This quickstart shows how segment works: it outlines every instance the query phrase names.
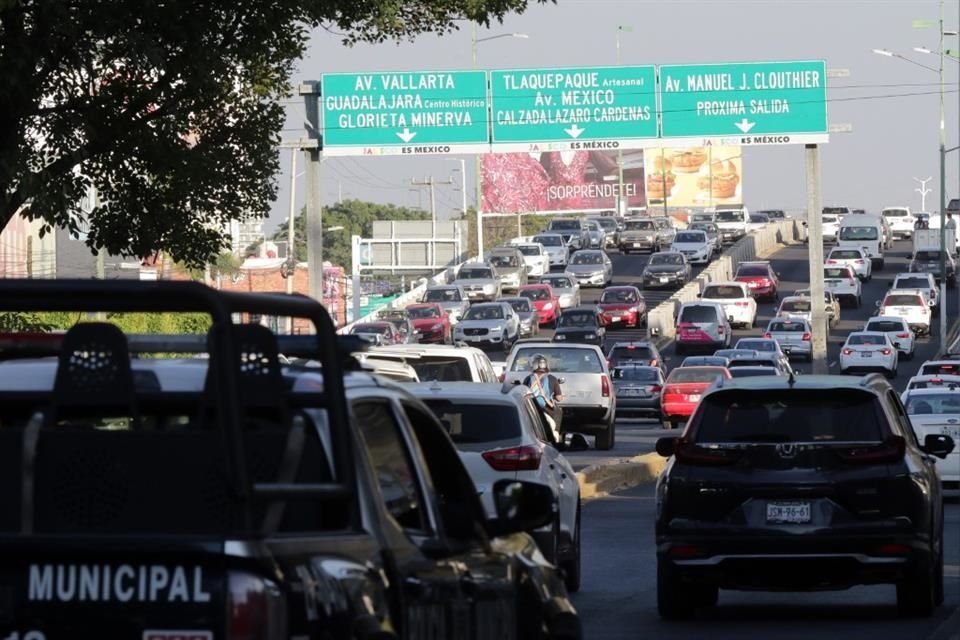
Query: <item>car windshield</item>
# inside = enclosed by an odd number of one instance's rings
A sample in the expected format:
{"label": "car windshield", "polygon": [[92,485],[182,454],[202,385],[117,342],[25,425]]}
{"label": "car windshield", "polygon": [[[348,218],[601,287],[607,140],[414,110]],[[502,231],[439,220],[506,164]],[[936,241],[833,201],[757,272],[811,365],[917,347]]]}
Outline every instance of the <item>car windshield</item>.
{"label": "car windshield", "polygon": [[717,228],[715,224],[712,223],[702,222],[691,224],[689,228],[695,230],[700,230],[705,232],[708,234],[717,232]]}
{"label": "car windshield", "polygon": [[514,268],[519,267],[519,259],[514,255],[492,255],[489,261],[495,266],[501,268]]}
{"label": "car windshield", "polygon": [[655,226],[653,222],[649,220],[627,220],[624,225],[624,230],[630,231],[639,230],[645,231],[650,230],[654,230]]}
{"label": "car windshield", "polygon": [[587,311],[567,310],[561,316],[559,322],[559,327],[594,327],[598,326],[597,317],[595,313]]}
{"label": "car windshield", "polygon": [[837,223],[838,220],[836,216],[835,216],[826,215],[822,216],[822,223],[830,224]]}
{"label": "car windshield", "polygon": [[851,240],[855,241],[864,240],[878,240],[878,228],[871,226],[848,226],[840,228],[839,235],[839,240]]}
{"label": "car windshield", "polygon": [[909,212],[905,209],[887,209],[882,212],[883,217],[905,217],[909,216]]}
{"label": "car windshield", "polygon": [[763,265],[741,265],[738,269],[736,277],[741,277],[745,276],[749,277],[758,276],[769,276],[769,268]]}
{"label": "car windshield", "polygon": [[678,318],[679,322],[702,323],[714,323],[718,322],[718,315],[715,308],[711,306],[701,305],[692,305],[683,307]]}
{"label": "car windshield", "polygon": [[471,268],[463,268],[459,273],[458,278],[467,280],[474,279],[493,279],[493,273],[491,269],[479,267],[473,267]]}
{"label": "car windshield", "polygon": [[457,302],[461,301],[459,289],[449,288],[447,289],[431,289],[427,290],[423,300],[426,302]]}
{"label": "car windshield", "polygon": [[613,348],[608,356],[611,361],[617,361],[621,362],[632,361],[650,361],[654,356],[653,351],[650,347],[641,345],[630,345],[628,346],[621,346]]}
{"label": "car windshield", "polygon": [[562,238],[558,236],[535,236],[534,241],[544,246],[544,247],[551,246],[563,246]]}
{"label": "car windshield", "polygon": [[872,396],[865,392],[842,389],[794,390],[784,389],[759,390],[755,389],[722,392],[707,396],[702,400],[693,434],[696,443],[762,443],[873,442],[882,440],[880,425],[882,421]]}
{"label": "car windshield", "polygon": [[620,289],[610,288],[603,291],[600,299],[600,303],[636,303],[639,299],[637,292],[631,289]]}
{"label": "car windshield", "polygon": [[613,231],[617,229],[617,224],[615,220],[611,218],[599,218],[591,221],[594,222],[602,228],[607,231]]}
{"label": "car windshield", "polygon": [[577,265],[598,265],[603,264],[603,257],[601,253],[585,252],[577,252],[570,264]]}
{"label": "car windshield", "polygon": [[902,320],[873,320],[868,323],[866,327],[866,331],[881,332],[907,331]]}
{"label": "car windshield", "polygon": [[708,285],[704,290],[702,297],[708,299],[739,299],[747,297],[741,287],[728,285]]}
{"label": "car windshield", "polygon": [[781,305],[781,311],[790,312],[809,312],[811,309],[811,300],[786,300]]}
{"label": "car windshield", "polygon": [[458,449],[470,451],[479,451],[491,448],[489,443],[503,443],[507,441],[519,442],[522,437],[522,428],[519,415],[518,407],[512,403],[466,403],[459,399],[455,401],[440,399],[425,398],[424,402],[436,415]]}
{"label": "car windshield", "polygon": [[940,258],[940,250],[921,250],[916,252],[915,259],[920,262],[929,262],[938,261]]}
{"label": "car windshield", "polygon": [[860,250],[834,250],[828,257],[828,259],[838,260],[842,260],[863,259],[864,256]]}
{"label": "car windshield", "polygon": [[801,322],[772,321],[768,327],[768,331],[773,332],[805,332],[806,328],[805,324]]}
{"label": "car windshield", "polygon": [[679,254],[659,253],[661,254],[654,254],[651,258],[649,262],[650,265],[683,265],[683,256]]}
{"label": "car windshield", "polygon": [[516,312],[521,313],[530,312],[532,309],[532,307],[529,299],[521,297],[522,298],[512,298],[506,301]]}
{"label": "car windshield", "polygon": [[739,367],[735,368],[730,368],[730,376],[735,379],[740,378],[766,376],[773,376],[777,375],[776,369],[769,367]]}
{"label": "car windshield", "polygon": [[667,379],[667,383],[702,383],[706,382],[711,383],[724,377],[722,368],[716,367],[680,367],[672,370]]}
{"label": "car windshield", "polygon": [[743,222],[745,218],[743,211],[719,211],[716,216],[716,222]]}
{"label": "car windshield", "polygon": [[923,301],[920,296],[916,295],[902,294],[888,294],[884,300],[882,306],[923,306]]}
{"label": "car windshield", "polygon": [[835,268],[824,268],[824,278],[843,279],[850,279],[854,277],[849,267]]}
{"label": "car windshield", "polygon": [[424,319],[437,318],[441,317],[440,311],[435,307],[408,307],[407,311],[411,319]]}
{"label": "car windshield", "polygon": [[775,341],[758,339],[740,339],[736,345],[736,349],[740,349],[769,352],[777,352],[777,346]]}
{"label": "car windshield", "polygon": [[531,371],[530,359],[537,355],[542,355],[547,359],[550,371],[554,374],[563,373],[574,373],[597,374],[603,373],[603,366],[596,351],[589,348],[573,348],[538,346],[531,346],[518,349],[509,371]]}
{"label": "car windshield", "polygon": [[765,215],[757,214],[750,214],[750,223],[765,223],[769,222],[769,217]]}
{"label": "car windshield", "polygon": [[573,285],[569,278],[564,276],[552,276],[540,278],[541,282],[551,285],[554,288],[572,288]]}
{"label": "car windshield", "polygon": [[566,231],[574,230],[578,231],[581,230],[581,224],[579,220],[555,220],[550,223],[549,227],[551,230]]}
{"label": "car windshield", "polygon": [[353,326],[350,333],[357,334],[361,333],[370,334],[378,334],[385,335],[390,333],[392,328],[389,324],[383,323],[385,324],[358,324]]}
{"label": "car windshield", "polygon": [[612,372],[613,379],[634,382],[643,382],[654,383],[659,382],[659,370],[651,367],[634,367],[628,366],[626,367],[615,367]]}
{"label": "car windshield", "polygon": [[905,407],[907,411],[908,415],[925,415],[934,414],[938,415],[949,414],[960,414],[960,393],[954,392],[945,392],[943,393],[925,393],[921,395],[908,395],[907,401]]}
{"label": "car windshield", "polygon": [[786,217],[785,211],[779,210],[765,210],[758,213],[766,215],[770,219],[782,219]]}
{"label": "car windshield", "polygon": [[676,234],[674,242],[679,243],[702,243],[706,242],[706,233],[689,232],[681,232]]}
{"label": "car windshield", "polygon": [[550,292],[546,289],[541,287],[532,288],[522,289],[519,293],[520,296],[525,297],[533,301],[548,300],[551,298]]}
{"label": "car windshield", "polygon": [[930,287],[929,281],[927,278],[913,277],[898,278],[894,285],[894,289],[926,289]]}
{"label": "car windshield", "polygon": [[540,248],[535,245],[519,245],[518,248],[521,253],[525,256],[537,256],[541,254]]}
{"label": "car windshield", "polygon": [[499,305],[477,305],[471,306],[463,316],[463,320],[495,320],[504,319],[503,308]]}
{"label": "car windshield", "polygon": [[855,346],[871,346],[888,345],[888,340],[886,334],[880,333],[875,334],[850,334],[845,344]]}

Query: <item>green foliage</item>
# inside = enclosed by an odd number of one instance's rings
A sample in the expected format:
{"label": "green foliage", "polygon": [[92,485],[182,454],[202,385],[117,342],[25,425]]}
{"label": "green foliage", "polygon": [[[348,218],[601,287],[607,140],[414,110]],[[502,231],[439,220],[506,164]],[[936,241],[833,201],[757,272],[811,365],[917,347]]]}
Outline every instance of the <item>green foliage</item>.
{"label": "green foliage", "polygon": [[[372,233],[373,222],[379,220],[430,220],[429,214],[417,209],[412,209],[391,204],[384,204],[353,200],[345,200],[341,202],[323,209],[323,228],[343,227],[339,230],[325,232],[323,238],[324,251],[323,256],[324,260],[349,270],[351,266],[351,236],[356,235],[369,238]],[[295,221],[295,256],[299,262],[307,261],[306,222],[305,210],[301,210]],[[272,241],[287,241],[288,233],[287,225],[282,225],[272,236]]]}
{"label": "green foliage", "polygon": [[39,332],[48,332],[54,329],[54,326],[48,322],[38,314],[26,312],[4,312],[0,314],[0,332],[24,333]]}
{"label": "green foliage", "polygon": [[[209,315],[196,313],[115,313],[107,314],[104,320],[117,325],[126,333],[133,334],[205,334],[211,326]],[[40,313],[18,312],[0,312],[0,332],[39,332],[64,331],[76,324],[90,319],[86,313],[49,312]]]}
{"label": "green foliage", "polygon": [[[200,269],[227,246],[223,223],[266,215],[276,195],[277,145],[286,116],[280,100],[286,97],[295,62],[304,53],[311,29],[321,25],[341,35],[346,43],[409,38],[422,33],[455,31],[458,20],[467,19],[485,24],[526,8],[531,0],[219,0],[112,1],[106,5],[98,0],[0,0],[0,229],[23,207],[26,217],[44,220],[46,228],[89,226],[88,245],[120,255],[144,257],[162,250],[186,265]],[[98,199],[80,207],[91,186],[97,188]]]}

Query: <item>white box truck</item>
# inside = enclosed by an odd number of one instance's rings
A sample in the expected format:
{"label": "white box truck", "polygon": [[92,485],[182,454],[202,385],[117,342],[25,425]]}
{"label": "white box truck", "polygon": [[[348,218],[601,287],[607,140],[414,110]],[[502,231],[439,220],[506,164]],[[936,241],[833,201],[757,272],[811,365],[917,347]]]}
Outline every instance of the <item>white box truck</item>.
{"label": "white box truck", "polygon": [[[915,229],[913,237],[913,252],[914,256],[919,250],[939,250],[940,246],[940,228],[930,228],[928,229]],[[945,246],[949,249],[953,247],[952,253],[956,253],[956,243],[957,239],[955,230],[948,227],[945,231]]]}

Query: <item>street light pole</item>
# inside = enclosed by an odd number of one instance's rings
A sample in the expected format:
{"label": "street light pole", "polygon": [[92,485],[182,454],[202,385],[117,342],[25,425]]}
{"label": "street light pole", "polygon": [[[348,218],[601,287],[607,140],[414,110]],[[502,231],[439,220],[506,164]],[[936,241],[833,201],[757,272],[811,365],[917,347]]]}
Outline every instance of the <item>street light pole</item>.
{"label": "street light pole", "polygon": [[913,179],[922,186],[914,189],[921,195],[921,211],[927,211],[926,206],[926,197],[932,190],[926,187],[927,183],[932,180],[932,177],[928,177],[925,179],[921,179],[914,177]]}
{"label": "street light pole", "polygon": [[[617,207],[617,215],[622,216],[626,215],[627,207],[623,205],[624,189],[623,158],[622,150],[618,148],[618,155],[617,159],[618,171],[618,189],[616,201]],[[616,36],[616,62],[617,66],[621,66],[621,40],[620,36],[622,32],[632,32],[632,26],[628,25],[618,25]]]}
{"label": "street light pole", "polygon": [[[946,289],[947,275],[945,270],[946,256],[945,228],[946,220],[945,215],[946,203],[946,172],[945,165],[946,147],[945,124],[944,95],[944,39],[943,23],[944,13],[944,1],[940,0],[939,33],[939,119],[940,200],[940,273],[941,277],[940,296],[943,311],[947,310],[946,299]],[[947,313],[941,312],[940,317],[940,341],[941,349],[946,349],[947,319]]]}

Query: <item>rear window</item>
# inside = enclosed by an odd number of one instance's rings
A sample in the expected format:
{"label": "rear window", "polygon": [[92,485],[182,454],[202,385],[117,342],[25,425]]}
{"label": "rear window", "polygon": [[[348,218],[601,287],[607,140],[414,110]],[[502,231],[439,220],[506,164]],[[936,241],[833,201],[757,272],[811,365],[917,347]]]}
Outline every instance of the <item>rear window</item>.
{"label": "rear window", "polygon": [[863,256],[860,250],[835,250],[830,253],[828,259],[838,259],[843,260],[858,259],[862,259]]}
{"label": "rear window", "polygon": [[474,320],[499,320],[504,318],[504,312],[500,305],[481,306],[471,306],[463,316],[463,320],[469,321]]}
{"label": "rear window", "polygon": [[736,346],[737,349],[744,349],[768,352],[776,352],[776,347],[775,342],[767,340],[757,340],[741,339]]}
{"label": "rear window", "polygon": [[811,309],[811,302],[808,300],[794,300],[792,301],[784,301],[781,306],[782,311],[809,312]]}
{"label": "rear window", "polygon": [[673,370],[669,375],[667,381],[669,383],[683,383],[712,382],[724,378],[723,372],[721,368],[695,367],[681,367]]}
{"label": "rear window", "polygon": [[659,374],[657,369],[638,367],[616,367],[612,372],[613,379],[634,382],[645,382],[654,383],[659,381]]}
{"label": "rear window", "polygon": [[916,260],[921,262],[926,261],[936,261],[940,259],[940,250],[920,250],[916,252],[915,257]]}
{"label": "rear window", "polygon": [[519,267],[520,263],[516,255],[495,254],[490,256],[490,261],[494,266],[502,268],[512,268]]}
{"label": "rear window", "polygon": [[748,367],[768,367],[775,368],[771,358],[736,358],[731,360],[728,367],[731,371],[737,368]]}
{"label": "rear window", "polygon": [[920,296],[916,295],[894,294],[890,294],[884,299],[883,306],[921,306],[924,304]]}
{"label": "rear window", "polygon": [[908,210],[903,209],[887,209],[882,212],[883,217],[904,217],[909,216]]}
{"label": "rear window", "polygon": [[735,367],[730,369],[731,378],[739,378],[765,376],[777,375],[776,369],[771,367]]}
{"label": "rear window", "polygon": [[866,346],[875,345],[887,345],[887,339],[885,334],[865,335],[852,334],[848,337],[847,344],[850,345],[862,345]]}
{"label": "rear window", "polygon": [[949,363],[924,364],[919,375],[955,374],[960,373],[960,365]]}
{"label": "rear window", "polygon": [[930,285],[929,280],[926,278],[912,277],[914,278],[900,278],[896,280],[894,288],[899,289],[927,289]]}
{"label": "rear window", "polygon": [[518,248],[521,253],[526,256],[537,256],[541,254],[540,248],[534,245],[522,245],[518,247]]}
{"label": "rear window", "polygon": [[925,415],[960,414],[960,393],[954,392],[945,392],[941,394],[925,394],[918,396],[909,396],[905,407],[909,415]]}
{"label": "rear window", "polygon": [[591,349],[550,347],[544,346],[536,346],[519,350],[511,366],[510,372],[531,371],[530,359],[537,355],[543,355],[547,360],[551,373],[579,373],[598,374],[603,372],[603,366],[597,353]]}
{"label": "rear window", "polygon": [[651,348],[644,346],[638,346],[633,348],[625,347],[617,347],[612,350],[609,357],[613,361],[620,361],[641,360],[646,361],[653,358],[653,352]]}
{"label": "rear window", "polygon": [[768,330],[772,332],[804,332],[806,328],[805,324],[800,322],[788,322],[776,321],[770,323]]}
{"label": "rear window", "polygon": [[710,299],[738,299],[746,297],[741,287],[724,285],[712,285],[705,288],[702,297]]}
{"label": "rear window", "polygon": [[903,324],[902,322],[890,321],[885,320],[883,321],[870,321],[867,325],[865,330],[877,332],[891,332],[904,330]]}
{"label": "rear window", "polygon": [[435,414],[459,449],[480,450],[488,448],[487,446],[476,447],[470,445],[483,445],[510,440],[517,441],[521,438],[522,432],[518,409],[514,404],[473,403],[469,404],[459,400],[455,402],[448,400],[424,399],[425,403]]}
{"label": "rear window", "polygon": [[884,439],[881,430],[882,419],[872,395],[858,391],[817,389],[813,390],[758,390],[721,392],[706,397],[701,401],[694,436],[695,442],[706,443],[874,442]]}
{"label": "rear window", "polygon": [[420,381],[428,382],[433,381],[449,382],[456,381],[473,381],[473,377],[466,357],[436,356],[423,356],[415,358],[405,358],[400,355],[395,355],[377,353],[373,359],[387,360],[395,362],[404,362],[409,365],[415,370]]}
{"label": "rear window", "polygon": [[550,223],[549,229],[554,230],[560,230],[565,231],[574,230],[581,231],[581,223],[577,220],[555,220]]}
{"label": "rear window", "polygon": [[737,272],[737,277],[744,276],[769,276],[769,271],[766,266],[756,265],[744,265],[739,268]]}
{"label": "rear window", "polygon": [[824,278],[846,279],[850,279],[854,277],[852,271],[849,267],[845,267],[841,268],[824,268]]}
{"label": "rear window", "polygon": [[717,310],[713,307],[701,305],[693,305],[682,308],[679,318],[679,322],[707,323],[718,323]]}

